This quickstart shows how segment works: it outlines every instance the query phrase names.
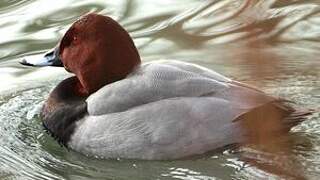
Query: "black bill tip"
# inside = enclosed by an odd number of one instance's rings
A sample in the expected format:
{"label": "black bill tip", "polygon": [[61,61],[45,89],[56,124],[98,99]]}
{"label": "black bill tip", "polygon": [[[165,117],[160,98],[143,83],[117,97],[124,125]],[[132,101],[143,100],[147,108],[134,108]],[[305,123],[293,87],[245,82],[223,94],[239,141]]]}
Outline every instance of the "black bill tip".
{"label": "black bill tip", "polygon": [[34,66],[34,65],[28,62],[27,61],[24,57],[23,59],[19,61],[20,64],[26,66]]}

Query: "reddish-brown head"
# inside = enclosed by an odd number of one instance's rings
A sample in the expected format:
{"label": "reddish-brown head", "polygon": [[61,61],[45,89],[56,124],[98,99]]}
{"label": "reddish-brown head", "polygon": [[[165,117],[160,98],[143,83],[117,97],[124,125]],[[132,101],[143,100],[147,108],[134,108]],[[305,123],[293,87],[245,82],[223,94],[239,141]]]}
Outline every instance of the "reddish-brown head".
{"label": "reddish-brown head", "polygon": [[141,62],[138,52],[129,34],[115,21],[109,17],[96,14],[89,14],[84,16],[73,24],[61,40],[59,49],[61,59],[66,69],[76,75],[80,82],[79,89],[82,94],[86,94],[88,95],[96,91],[105,85],[124,78]]}

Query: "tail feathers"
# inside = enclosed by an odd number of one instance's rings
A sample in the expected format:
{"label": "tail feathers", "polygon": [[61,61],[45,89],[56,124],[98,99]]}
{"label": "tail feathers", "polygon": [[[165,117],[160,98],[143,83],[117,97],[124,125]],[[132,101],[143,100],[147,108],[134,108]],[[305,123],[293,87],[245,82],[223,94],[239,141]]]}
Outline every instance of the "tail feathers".
{"label": "tail feathers", "polygon": [[291,101],[286,100],[282,99],[280,99],[273,102],[272,101],[272,105],[282,110],[281,113],[282,113],[281,120],[282,128],[286,131],[290,131],[291,128],[298,125],[299,124],[304,121],[308,119],[306,118],[314,112],[315,111],[308,109],[295,109],[290,105],[294,103]]}
{"label": "tail feathers", "polygon": [[240,116],[237,120],[241,122],[242,126],[245,130],[248,137],[254,141],[258,141],[260,142],[268,140],[268,139],[278,137],[279,134],[284,134],[290,132],[291,128],[306,120],[308,116],[312,114],[313,111],[309,110],[298,110],[294,108],[290,105],[291,102],[284,100],[276,100],[258,107]]}
{"label": "tail feathers", "polygon": [[311,110],[296,110],[292,112],[289,115],[283,119],[282,123],[284,128],[285,128],[289,131],[292,127],[296,126],[302,122],[308,119],[306,118],[314,112]]}

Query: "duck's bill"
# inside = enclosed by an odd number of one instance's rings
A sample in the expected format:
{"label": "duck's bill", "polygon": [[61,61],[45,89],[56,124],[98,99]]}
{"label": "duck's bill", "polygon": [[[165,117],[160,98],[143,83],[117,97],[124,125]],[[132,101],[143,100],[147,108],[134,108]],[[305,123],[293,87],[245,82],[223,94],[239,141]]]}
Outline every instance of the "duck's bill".
{"label": "duck's bill", "polygon": [[59,48],[57,47],[49,51],[42,55],[36,55],[24,57],[20,62],[22,65],[31,66],[35,66],[39,67],[46,66],[54,66],[63,67],[62,61],[60,60],[59,55]]}

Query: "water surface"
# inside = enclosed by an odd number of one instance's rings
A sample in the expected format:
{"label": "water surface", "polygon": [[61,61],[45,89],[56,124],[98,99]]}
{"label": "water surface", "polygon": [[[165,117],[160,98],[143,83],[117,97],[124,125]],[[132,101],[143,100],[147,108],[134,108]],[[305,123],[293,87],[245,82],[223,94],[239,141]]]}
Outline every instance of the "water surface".
{"label": "water surface", "polygon": [[293,129],[289,137],[283,139],[279,138],[276,145],[254,146],[245,146],[238,149],[223,150],[203,157],[172,161],[104,160],[88,157],[61,147],[48,135],[44,132],[38,115],[43,102],[52,88],[60,81],[69,76],[63,69],[51,67],[41,68],[23,67],[17,63],[23,56],[43,53],[54,46],[72,23],[82,15],[91,12],[95,12],[113,17],[129,31],[139,50],[143,61],[162,59],[174,59],[199,64],[238,80],[254,85],[270,94],[294,101],[301,107],[320,109],[320,2],[316,0],[182,0],[171,1],[123,0],[114,1],[96,0],[92,1],[88,0],[79,1],[73,0],[2,0],[0,4],[0,126],[0,179],[7,179],[268,179],[290,178],[320,179],[320,116],[317,112],[305,122]]}

